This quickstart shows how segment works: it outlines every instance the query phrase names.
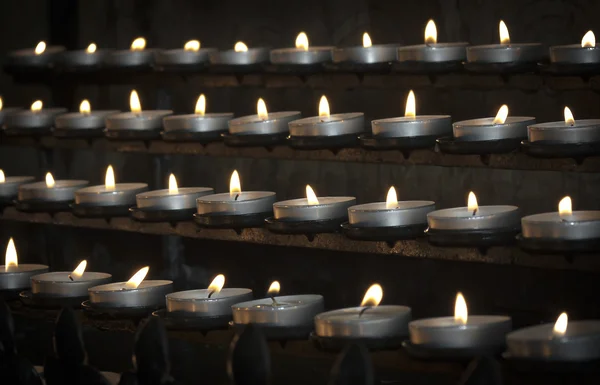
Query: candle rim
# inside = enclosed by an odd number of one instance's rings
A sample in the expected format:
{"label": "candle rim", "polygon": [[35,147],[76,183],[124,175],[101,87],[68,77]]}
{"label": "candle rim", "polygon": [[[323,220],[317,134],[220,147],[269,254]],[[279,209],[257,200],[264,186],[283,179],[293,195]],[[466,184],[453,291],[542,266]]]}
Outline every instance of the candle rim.
{"label": "candle rim", "polygon": [[[411,314],[412,312],[412,308],[408,306],[402,305],[380,305],[376,306],[359,306],[337,309],[326,311],[315,316],[315,320],[317,319],[327,321],[327,317],[334,315],[344,315],[349,314],[351,315],[360,312],[366,308],[370,308],[365,312],[372,312],[390,310],[396,310],[399,312],[391,313],[382,313],[384,314],[388,314],[396,316]],[[351,321],[360,322],[361,318],[357,317],[357,318],[351,320]]]}
{"label": "candle rim", "polygon": [[260,118],[258,114],[247,115],[235,118],[229,121],[229,126],[241,126],[251,124],[264,123],[268,123],[273,122],[297,115],[301,116],[301,111],[276,111],[274,112],[268,112],[268,117],[265,119]]}
{"label": "candle rim", "polygon": [[[243,191],[239,193],[241,195],[253,193],[258,193],[259,196],[249,199],[241,200],[237,201],[233,200],[230,192],[226,192],[207,195],[201,197],[197,199],[197,202],[200,203],[214,204],[216,203],[249,202],[260,200],[270,197],[276,196],[276,192],[266,191]],[[223,197],[228,197],[231,199],[223,200],[207,200],[205,199],[216,197],[216,196]]]}
{"label": "candle rim", "polygon": [[83,282],[89,283],[91,281],[112,278],[112,274],[102,272],[84,271],[82,278],[86,276],[93,275],[97,278],[90,278],[89,276],[87,280],[81,278],[74,280],[60,281],[48,279],[50,276],[59,275],[64,275],[67,279],[72,273],[72,271],[54,271],[52,272],[47,272],[35,275],[30,278],[37,283],[66,284],[75,284]]}
{"label": "candle rim", "polygon": [[576,221],[570,220],[563,220],[558,211],[554,212],[550,212],[534,214],[523,217],[521,221],[532,223],[546,224],[551,223],[575,224],[582,224],[587,223],[600,222],[600,210],[576,210],[578,211],[573,211],[569,217],[580,215],[591,215],[595,214],[597,217],[597,219],[577,220]]}
{"label": "candle rim", "polygon": [[[35,271],[42,270],[48,270],[49,266],[41,264],[19,263],[18,266],[14,267],[18,271],[5,271],[6,265],[0,265],[0,274],[11,275],[30,273]],[[28,269],[24,269],[24,267],[27,268]]]}
{"label": "candle rim", "polygon": [[523,43],[513,43],[512,40],[511,43],[507,44],[495,43],[497,44],[471,45],[467,47],[467,50],[482,50],[486,49],[490,50],[507,49],[516,50],[524,48],[533,47],[543,47],[542,43],[533,42]]}
{"label": "candle rim", "polygon": [[253,293],[252,289],[246,288],[222,288],[219,294],[223,293],[234,292],[239,293],[236,295],[231,295],[227,297],[220,297],[218,296],[209,298],[205,297],[190,298],[182,297],[180,296],[185,294],[204,293],[208,294],[210,290],[205,288],[203,289],[196,289],[181,291],[170,293],[166,295],[167,300],[174,302],[205,302],[216,301],[220,299],[228,299],[235,298],[239,296],[245,296]]}
{"label": "candle rim", "polygon": [[[553,332],[555,322],[546,323],[537,325],[532,325],[515,330],[507,334],[507,340],[515,340],[520,341],[524,340],[529,341],[545,341],[550,343],[554,342],[561,343],[569,343],[577,340],[589,338],[593,336],[600,338],[600,319],[586,319],[584,320],[570,320],[566,332],[562,335],[554,335]],[[592,326],[594,333],[585,334],[581,333],[571,335],[568,333],[580,332],[580,328],[576,327],[581,325],[586,326]],[[531,330],[538,329],[541,331],[547,330],[549,334],[545,337],[537,337],[532,335]]]}
{"label": "candle rim", "polygon": [[[178,187],[178,193],[171,193],[164,195],[160,195],[170,191],[169,188],[154,190],[147,191],[138,193],[136,196],[139,199],[151,198],[168,197],[172,197],[192,195],[199,193],[212,191],[214,193],[214,189],[210,187]],[[215,194],[209,194],[212,195],[217,195]]]}
{"label": "candle rim", "polygon": [[[425,328],[429,330],[436,329],[445,329],[457,327],[462,329],[463,328],[476,329],[489,327],[490,324],[494,324],[508,322],[512,322],[512,317],[505,315],[473,315],[469,314],[467,321],[467,323],[463,323],[455,319],[454,316],[434,317],[414,320],[409,323],[409,328]],[[448,322],[447,324],[439,325],[440,322]],[[489,322],[480,322],[485,320],[489,320]]]}
{"label": "candle rim", "polygon": [[[332,114],[328,117],[314,116],[306,117],[290,122],[290,126],[295,126],[299,127],[306,126],[325,125],[329,125],[340,124],[347,121],[359,119],[364,117],[364,112],[347,112],[345,113],[338,113]],[[331,120],[335,118],[338,118],[338,120]],[[340,119],[340,117],[344,117]]]}
{"label": "candle rim", "polygon": [[566,124],[564,120],[560,121],[554,121],[550,122],[538,123],[528,126],[529,129],[542,131],[545,130],[552,130],[579,129],[581,130],[586,129],[600,129],[600,119],[576,119],[574,125]]}
{"label": "candle rim", "polygon": [[[475,127],[479,126],[484,127],[490,126],[495,127],[502,126],[506,126],[514,124],[529,124],[533,125],[536,124],[536,118],[529,116],[508,116],[504,123],[493,123],[495,117],[487,117],[471,119],[459,121],[452,123],[453,127],[458,127],[458,128],[467,126],[470,127]],[[475,124],[479,122],[482,124]]]}
{"label": "candle rim", "polygon": [[452,117],[449,115],[415,115],[415,117],[398,116],[394,117],[378,119],[371,121],[372,125],[387,124],[394,123],[403,124],[420,124],[434,122],[438,122],[443,120],[447,120],[451,121]]}
{"label": "candle rim", "polygon": [[[88,289],[89,292],[98,293],[104,293],[121,292],[125,293],[136,292],[142,292],[152,290],[155,288],[165,286],[172,285],[174,281],[168,280],[160,280],[144,279],[137,288],[133,289],[126,289],[127,281],[119,282],[113,282],[100,285],[92,287]],[[144,286],[144,284],[148,284],[151,283],[158,283],[157,285],[149,286]],[[115,289],[107,290],[108,286],[115,286]]]}
{"label": "candle rim", "polygon": [[[129,182],[131,183],[116,183],[114,189],[111,190],[107,189],[105,184],[83,187],[75,192],[79,195],[113,195],[128,194],[136,190],[149,187],[146,183]],[[118,187],[125,188],[125,190],[119,190]]]}
{"label": "candle rim", "polygon": [[175,114],[163,117],[163,120],[197,120],[214,119],[231,117],[231,118],[235,117],[233,112],[208,112],[203,115],[193,113],[185,114]]}
{"label": "candle rim", "polygon": [[399,46],[398,49],[400,51],[409,51],[417,49],[422,49],[422,48],[434,50],[442,50],[452,48],[458,48],[471,46],[469,42],[436,42],[438,43],[424,44],[419,44],[403,46]]}
{"label": "candle rim", "polygon": [[[434,217],[437,221],[444,220],[467,220],[473,218],[477,218],[477,219],[490,217],[496,215],[500,213],[510,213],[519,212],[519,207],[512,205],[480,205],[475,215],[468,215],[469,211],[467,206],[441,209],[428,213],[427,217]],[[486,214],[488,213],[480,214],[484,209],[488,209],[490,208],[494,208],[498,209],[502,208],[506,209],[499,212],[492,213]],[[444,214],[456,213],[457,212],[464,212],[466,216],[450,216]]]}
{"label": "candle rim", "polygon": [[[291,307],[279,308],[278,311],[291,311],[295,310],[299,307],[311,306],[317,303],[325,301],[322,295],[314,294],[300,294],[298,295],[294,295],[278,296],[272,297],[279,301],[283,302],[293,300],[305,299],[307,301],[300,304],[297,304]],[[237,311],[258,311],[262,312],[269,311],[269,312],[274,310],[267,308],[257,308],[256,305],[268,305],[273,303],[271,297],[266,297],[268,298],[257,299],[246,301],[233,305],[232,308]]]}
{"label": "candle rim", "polygon": [[[398,201],[398,205],[407,204],[415,204],[407,207],[386,208],[386,201],[381,202],[377,202],[365,203],[349,207],[347,211],[356,212],[394,212],[409,211],[422,208],[435,207],[435,202],[426,200],[406,200],[402,201]],[[374,207],[379,205],[384,206],[380,209]],[[375,208],[371,209],[367,206],[372,206]]]}
{"label": "candle rim", "polygon": [[83,187],[88,185],[89,181],[85,180],[71,179],[56,179],[54,187],[48,187],[45,181],[39,181],[31,183],[24,184],[20,186],[20,189],[31,190],[36,190],[42,187],[46,189],[59,190],[64,190],[71,189],[75,187]]}
{"label": "candle rim", "polygon": [[[318,202],[320,203],[311,205],[306,197],[302,198],[298,198],[275,202],[272,206],[285,209],[286,208],[294,208],[309,207],[314,208],[330,206],[347,203],[352,201],[356,201],[356,197],[346,196],[320,196],[316,198],[320,201]],[[305,205],[299,205],[289,204],[292,202],[303,202],[301,201],[307,202]],[[328,199],[336,199],[335,202],[326,203],[323,201]]]}

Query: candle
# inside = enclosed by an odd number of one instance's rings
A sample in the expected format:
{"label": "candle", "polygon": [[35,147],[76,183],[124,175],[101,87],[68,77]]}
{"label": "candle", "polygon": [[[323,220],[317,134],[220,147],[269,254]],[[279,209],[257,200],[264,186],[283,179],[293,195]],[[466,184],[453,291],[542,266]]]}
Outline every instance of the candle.
{"label": "candle", "polygon": [[26,67],[39,69],[43,69],[51,66],[59,53],[63,52],[65,48],[61,46],[47,46],[44,41],[40,41],[34,49],[28,48],[10,52],[8,56],[8,61],[9,65],[17,67]]}
{"label": "candle", "polygon": [[320,100],[319,105],[319,116],[305,118],[293,121],[289,123],[289,129],[291,137],[315,137],[352,136],[356,136],[364,131],[364,114],[361,112],[345,113],[335,114],[331,115],[329,105],[327,98],[323,95]]}
{"label": "candle", "polygon": [[30,278],[35,275],[43,273],[48,271],[48,266],[39,264],[19,264],[18,261],[17,251],[13,239],[10,238],[5,255],[5,264],[0,266],[0,291],[13,290],[22,290],[30,287]]}
{"label": "candle", "polygon": [[166,296],[167,311],[171,314],[188,316],[203,317],[220,317],[227,316],[231,317],[232,313],[232,306],[238,303],[251,300],[252,298],[252,290],[248,289],[234,288],[223,288],[225,281],[225,275],[219,274],[211,283],[207,289],[190,290],[172,293]]}
{"label": "candle", "polygon": [[58,116],[55,120],[55,132],[60,131],[83,134],[100,131],[105,127],[105,117],[121,112],[117,110],[104,110],[92,111],[91,106],[88,100],[84,99],[80,105],[79,112],[68,113]]}
{"label": "candle", "polygon": [[394,44],[380,45],[373,45],[369,35],[366,31],[363,35],[363,45],[351,47],[334,49],[332,55],[332,59],[334,63],[348,63],[365,64],[386,63],[395,61],[397,56],[397,49],[398,45]]}
{"label": "candle", "polygon": [[507,350],[511,357],[516,358],[548,361],[575,362],[590,362],[600,358],[600,321],[596,320],[569,321],[567,313],[562,313],[554,324],[550,323],[528,327],[511,332],[506,337]]}
{"label": "candle", "polygon": [[317,315],[314,320],[316,335],[321,337],[387,339],[400,338],[408,335],[408,324],[411,319],[411,308],[404,306],[397,306],[393,305],[379,306],[383,296],[383,290],[379,284],[374,284],[366,292],[360,307],[354,307],[325,312]]}
{"label": "candle", "polygon": [[280,286],[279,282],[274,281],[271,285],[267,293],[268,298],[239,303],[232,306],[233,318],[234,323],[240,325],[253,324],[270,327],[303,328],[313,328],[314,317],[318,314],[323,312],[324,308],[324,301],[322,295],[301,295],[279,296]]}
{"label": "candle", "polygon": [[208,64],[209,60],[209,54],[218,51],[213,48],[201,48],[201,44],[199,40],[190,40],[184,44],[183,48],[164,50],[157,50],[155,53],[155,62],[157,66],[165,68],[166,67],[202,67]]}
{"label": "candle", "polygon": [[111,206],[123,206],[127,207],[134,206],[136,201],[136,195],[147,190],[148,185],[144,183],[115,183],[115,177],[113,168],[109,165],[106,172],[104,185],[92,186],[77,190],[75,193],[75,202],[77,205],[90,206],[100,206],[104,207]]}
{"label": "candle", "polygon": [[5,119],[6,116],[22,110],[22,108],[16,107],[7,107],[9,108],[4,107],[3,99],[0,96],[0,126],[4,123]]}
{"label": "candle", "polygon": [[91,305],[98,307],[123,308],[156,308],[165,306],[165,296],[173,291],[173,282],[168,280],[143,280],[149,271],[149,267],[144,267],[131,277],[129,281],[106,284],[92,287],[88,289]]}
{"label": "candle", "polygon": [[356,204],[356,197],[317,197],[312,188],[308,184],[306,187],[306,198],[295,199],[277,202],[273,204],[274,218],[278,220],[294,222],[301,221],[343,220],[348,218],[348,208]]}
{"label": "candle", "polygon": [[262,98],[259,98],[257,102],[257,114],[233,119],[229,121],[229,133],[233,135],[262,135],[285,134],[289,132],[288,124],[292,121],[299,119],[301,117],[301,113],[297,111],[268,112],[266,104]]}
{"label": "candle", "polygon": [[600,64],[600,50],[596,46],[596,39],[594,33],[590,30],[584,35],[580,44],[556,46],[550,47],[550,59],[551,63],[560,65],[583,64]]}
{"label": "candle", "polygon": [[509,110],[507,105],[502,105],[494,118],[482,118],[456,122],[452,124],[453,130],[454,138],[461,141],[487,141],[511,139],[523,139],[527,137],[527,127],[535,123],[535,117],[508,117]]}
{"label": "candle", "polygon": [[269,61],[269,50],[266,48],[249,48],[245,43],[238,41],[234,46],[234,50],[219,51],[211,52],[209,55],[210,61],[212,65],[240,66],[257,65]]}
{"label": "candle", "polygon": [[132,42],[129,50],[119,50],[111,52],[105,56],[105,64],[112,67],[120,67],[124,68],[133,67],[143,67],[150,66],[153,61],[153,50],[146,50],[146,40],[142,37],[138,37]]}
{"label": "candle", "polygon": [[518,63],[523,64],[536,64],[545,58],[546,53],[542,45],[538,43],[517,44],[511,43],[509,32],[505,23],[501,19],[499,26],[500,44],[493,44],[467,47],[467,60],[469,63],[498,64],[514,64]]}
{"label": "candle", "polygon": [[447,115],[416,115],[416,102],[414,92],[411,90],[408,95],[405,110],[405,116],[401,117],[373,120],[371,124],[373,136],[387,138],[410,137],[428,136],[439,137],[450,133],[451,129],[451,116]]}
{"label": "candle", "polygon": [[87,297],[89,288],[95,286],[111,282],[111,275],[106,273],[90,272],[86,272],[87,261],[83,260],[73,272],[52,272],[31,276],[31,290],[33,295],[44,297],[59,297],[64,298],[83,297]]}
{"label": "candle", "polygon": [[12,113],[5,116],[4,129],[7,134],[15,133],[16,134],[34,134],[50,132],[51,128],[54,125],[55,117],[68,111],[66,108],[43,108],[43,103],[40,99],[31,104],[30,110],[23,110]]}
{"label": "candle", "polygon": [[31,176],[11,176],[7,177],[2,169],[0,169],[0,201],[11,202],[18,194],[18,190],[20,186],[24,184],[31,183],[35,178]]}
{"label": "candle", "polygon": [[270,56],[271,63],[275,64],[300,65],[313,65],[331,61],[333,47],[328,46],[318,47],[309,46],[309,41],[305,32],[300,32],[297,37],[295,43],[296,48],[285,48],[273,50],[271,51]]}
{"label": "candle", "polygon": [[158,134],[162,126],[162,121],[164,117],[172,114],[171,110],[158,110],[142,111],[140,100],[136,91],[132,90],[130,97],[130,106],[131,112],[126,112],[108,116],[105,121],[107,133],[110,136],[112,132],[116,135],[121,131],[129,131],[141,133],[154,133]]}
{"label": "candle", "polygon": [[19,187],[18,196],[18,201],[23,203],[34,202],[44,202],[67,203],[72,202],[75,197],[75,191],[76,191],[86,186],[90,183],[84,180],[55,180],[50,172],[48,172],[45,177],[45,181],[24,184]]}
{"label": "candle", "polygon": [[600,119],[589,119],[575,120],[573,115],[569,107],[565,107],[564,112],[564,122],[553,122],[534,124],[528,127],[528,138],[529,142],[534,143],[546,144],[600,142]]}
{"label": "candle", "polygon": [[438,349],[469,349],[496,350],[505,346],[505,334],[511,331],[512,323],[511,318],[506,316],[480,315],[469,315],[466,302],[462,294],[458,293],[456,299],[454,317],[444,317],[416,320],[409,323],[410,344],[427,348]]}
{"label": "candle", "polygon": [[202,93],[197,100],[194,114],[174,115],[163,118],[163,123],[165,134],[188,133],[193,133],[219,136],[223,132],[227,131],[228,127],[228,122],[234,117],[233,113],[206,113],[206,97]]}
{"label": "candle", "polygon": [[401,62],[426,63],[443,63],[454,62],[462,64],[466,57],[466,48],[469,44],[465,42],[449,43],[437,43],[437,29],[434,21],[430,19],[425,29],[425,44],[421,45],[408,46],[404,47],[398,47],[397,52],[397,60]]}
{"label": "candle", "polygon": [[196,206],[196,200],[201,197],[208,195],[214,194],[214,189],[206,187],[194,187],[182,188],[178,187],[175,176],[171,173],[169,180],[169,188],[165,189],[139,193],[135,197],[138,208],[144,210],[195,210]]}
{"label": "candle", "polygon": [[96,44],[91,42],[86,49],[82,50],[68,51],[63,53],[62,58],[62,63],[65,67],[73,69],[94,69],[100,66],[110,52],[109,50],[99,50]]}

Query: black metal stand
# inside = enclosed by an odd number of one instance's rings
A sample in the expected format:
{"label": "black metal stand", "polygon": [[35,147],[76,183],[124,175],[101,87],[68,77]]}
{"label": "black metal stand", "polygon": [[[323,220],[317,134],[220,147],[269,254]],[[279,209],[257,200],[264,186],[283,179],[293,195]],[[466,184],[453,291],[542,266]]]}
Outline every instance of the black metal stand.
{"label": "black metal stand", "polygon": [[31,128],[23,127],[8,127],[4,126],[2,130],[4,135],[11,136],[41,136],[48,135],[52,133],[52,126]]}
{"label": "black metal stand", "polygon": [[165,326],[168,330],[191,331],[199,331],[205,333],[214,330],[224,330],[229,329],[229,324],[232,318],[231,315],[211,317],[197,316],[188,316],[184,314],[170,313],[165,309],[153,311],[152,316],[160,318],[164,322]]}
{"label": "black metal stand", "polygon": [[34,200],[29,200],[23,201],[15,200],[15,206],[17,210],[30,213],[41,212],[52,213],[64,211],[70,211],[70,208],[72,201],[56,201]]}
{"label": "black metal stand", "polygon": [[472,348],[444,348],[421,346],[413,344],[408,340],[402,342],[402,346],[411,357],[422,360],[433,361],[458,361],[460,362],[469,361],[474,358],[482,356],[495,356],[500,354],[504,351],[504,346],[488,346]]}
{"label": "black metal stand", "polygon": [[156,307],[99,307],[92,304],[89,300],[85,300],[80,304],[85,314],[92,319],[101,320],[120,320],[127,319],[138,320],[146,317],[150,315],[155,311],[163,307],[164,306]]}
{"label": "black metal stand", "polygon": [[59,309],[64,307],[75,308],[80,308],[83,301],[84,301],[89,297],[53,297],[37,295],[28,290],[19,293],[19,297],[22,303],[29,307],[47,309]]}
{"label": "black metal stand", "polygon": [[531,253],[546,254],[561,254],[569,256],[579,254],[594,253],[600,251],[600,238],[577,240],[554,239],[544,238],[524,238],[521,233],[516,237],[519,243],[519,247]]}
{"label": "black metal stand", "polygon": [[588,76],[595,75],[600,73],[600,63],[550,63],[540,65],[540,71],[545,74],[568,76]]}
{"label": "black metal stand", "polygon": [[104,128],[94,129],[72,129],[58,128],[54,128],[53,132],[53,136],[60,138],[68,139],[85,138],[95,138],[104,136]]}
{"label": "black metal stand", "polygon": [[295,221],[275,219],[273,216],[269,218],[265,219],[265,226],[270,231],[277,234],[302,234],[311,235],[321,233],[328,233],[340,231],[340,225],[348,219],[346,218],[338,218],[323,220]]}
{"label": "black metal stand", "polygon": [[227,132],[220,134],[226,146],[235,147],[272,147],[284,143],[289,134],[287,133],[256,135],[236,135]]}
{"label": "black metal stand", "polygon": [[501,154],[514,152],[518,150],[521,144],[522,139],[503,139],[497,140],[477,141],[457,140],[452,137],[444,137],[442,138],[436,139],[440,150],[444,153],[452,154],[471,155]]}
{"label": "black metal stand", "polygon": [[354,73],[372,73],[383,74],[391,72],[392,66],[392,62],[376,63],[369,63],[371,64],[364,63],[342,62],[340,63],[325,63],[324,66],[326,70],[331,72]]}
{"label": "black metal stand", "polygon": [[103,206],[84,204],[78,204],[74,203],[70,205],[72,211],[75,216],[83,218],[103,218],[108,219],[114,217],[124,217],[129,215],[129,205],[121,206],[123,205],[115,206]]}
{"label": "black metal stand", "polygon": [[159,130],[145,130],[125,129],[121,129],[111,130],[105,129],[104,132],[105,137],[112,140],[122,140],[126,141],[135,140],[146,140],[159,139],[161,134]]}
{"label": "black metal stand", "polygon": [[541,141],[531,142],[524,140],[521,145],[524,151],[531,156],[543,158],[573,158],[581,163],[585,157],[591,156],[600,155],[600,142],[572,143],[563,143],[547,141]]}
{"label": "black metal stand", "polygon": [[390,243],[401,240],[409,240],[424,236],[427,228],[427,224],[421,224],[406,226],[373,227],[354,227],[347,222],[341,223],[341,228],[344,235],[351,239],[365,241],[375,241],[390,242]]}
{"label": "black metal stand", "polygon": [[482,249],[486,249],[493,246],[504,246],[516,243],[516,235],[520,232],[520,228],[509,228],[486,230],[437,230],[429,228],[426,232],[429,242],[436,246],[455,247],[474,247]]}
{"label": "black metal stand", "polygon": [[375,371],[369,353],[363,345],[359,344],[351,344],[345,348],[343,352],[338,357],[331,371],[329,385],[351,385],[355,384],[366,385],[374,385],[380,383],[376,380]]}
{"label": "black metal stand", "polygon": [[436,145],[437,135],[409,137],[379,137],[368,134],[359,135],[359,140],[361,147],[365,148],[365,149],[374,151],[389,150],[399,150],[403,152],[407,159],[411,150],[420,149],[431,148],[433,149]]}
{"label": "black metal stand", "polygon": [[254,325],[250,324],[240,333],[235,335],[230,347],[227,363],[227,372],[231,383],[237,385],[266,385],[270,384],[271,365],[271,359],[268,346],[261,330]]}
{"label": "black metal stand", "polygon": [[397,72],[415,74],[442,74],[462,71],[464,68],[462,61],[433,62],[402,61],[404,62],[397,62],[393,64],[393,71]]}
{"label": "black metal stand", "polygon": [[169,210],[157,209],[150,210],[148,209],[142,209],[135,207],[130,207],[129,211],[132,217],[136,220],[142,222],[175,222],[188,221],[193,219],[194,213],[196,213],[196,208],[188,209]]}
{"label": "black metal stand", "polygon": [[510,353],[506,352],[502,354],[502,356],[507,365],[512,369],[521,372],[525,372],[537,374],[545,373],[548,374],[565,374],[572,375],[594,373],[600,374],[600,360],[584,361],[563,361],[536,359],[526,359],[517,357],[513,357]]}
{"label": "black metal stand", "polygon": [[271,216],[273,212],[268,212],[262,213],[240,215],[203,214],[197,213],[193,215],[194,220],[199,227],[207,228],[230,229],[239,229],[257,227],[263,227],[265,219]]}
{"label": "black metal stand", "polygon": [[322,337],[313,332],[310,335],[310,339],[316,347],[320,350],[331,352],[338,352],[350,345],[355,344],[359,344],[364,346],[371,351],[392,350],[396,350],[400,348],[405,340],[406,336],[402,337],[384,338],[353,338],[331,337]]}
{"label": "black metal stand", "polygon": [[361,134],[346,134],[348,135],[326,136],[289,136],[288,141],[291,148],[302,150],[309,150],[328,149],[334,151],[343,148],[349,148],[356,147],[359,143],[358,136]]}
{"label": "black metal stand", "polygon": [[228,131],[222,131],[197,132],[186,130],[179,130],[177,131],[161,131],[162,140],[170,142],[197,142],[202,144],[216,142],[222,140],[222,135]]}
{"label": "black metal stand", "polygon": [[[314,328],[314,325],[289,327],[290,326],[277,326],[269,325],[251,324],[255,328],[259,329],[267,340],[284,342],[292,340],[307,340]],[[237,324],[232,321],[228,324],[235,330],[237,334],[241,334],[250,324]]]}
{"label": "black metal stand", "polygon": [[536,72],[539,68],[539,64],[536,62],[516,62],[502,63],[464,62],[464,68],[468,71],[477,73],[494,74],[512,74],[519,73]]}
{"label": "black metal stand", "polygon": [[317,63],[315,64],[270,64],[265,66],[265,72],[269,73],[278,74],[296,74],[300,76],[304,75],[308,75],[323,72],[324,70],[324,63]]}

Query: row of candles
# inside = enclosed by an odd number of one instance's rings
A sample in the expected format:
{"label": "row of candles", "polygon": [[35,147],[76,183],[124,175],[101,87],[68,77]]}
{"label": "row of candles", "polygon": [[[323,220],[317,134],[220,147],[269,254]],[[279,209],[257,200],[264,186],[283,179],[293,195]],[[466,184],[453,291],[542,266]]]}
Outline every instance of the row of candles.
{"label": "row of candles", "polygon": [[[218,135],[228,131],[230,135],[238,137],[279,135],[306,138],[358,136],[364,132],[364,113],[356,112],[331,114],[329,102],[325,96],[320,97],[317,116],[302,119],[299,111],[268,112],[264,99],[260,98],[257,103],[257,114],[234,118],[234,113],[206,113],[207,99],[200,94],[193,114],[173,115],[171,110],[143,110],[137,93],[134,89],[130,95],[130,112],[121,112],[113,110],[93,111],[87,99],[81,102],[79,112],[66,113],[65,108],[43,108],[43,101],[35,101],[29,110],[3,107],[0,98],[0,120],[7,132],[14,129],[21,130],[20,134],[35,133],[55,127],[56,130],[66,130],[83,135],[87,132],[106,128],[107,132],[120,132],[127,131],[157,133],[161,131],[173,133],[183,132]],[[564,121],[537,123],[534,117],[510,116],[508,106],[502,105],[495,116],[461,121],[452,123],[450,115],[416,115],[416,96],[411,90],[407,97],[404,116],[373,120],[371,124],[372,137],[386,139],[397,138],[440,137],[452,134],[455,140],[465,142],[522,139],[527,138],[532,143],[583,143],[600,141],[600,119],[575,119],[569,107],[564,107]]]}
{"label": "row of candles", "polygon": [[143,267],[126,282],[111,283],[111,274],[86,271],[87,261],[83,261],[71,272],[48,272],[48,266],[18,263],[17,254],[14,242],[11,238],[7,248],[5,265],[0,266],[0,290],[22,290],[30,288],[33,295],[44,297],[89,299],[90,305],[99,308],[125,309],[130,308],[166,308],[167,316],[190,319],[217,318],[233,319],[235,325],[257,324],[266,327],[293,328],[310,328],[318,337],[344,339],[401,339],[407,336],[414,346],[432,349],[450,349],[497,350],[506,345],[513,358],[537,359],[559,361],[588,361],[600,358],[600,320],[568,321],[567,313],[562,313],[554,324],[544,324],[513,331],[511,317],[505,316],[468,314],[466,300],[460,292],[456,297],[454,316],[412,320],[410,306],[380,305],[384,292],[379,284],[371,285],[359,306],[324,312],[324,297],[315,294],[279,296],[280,284],[276,281],[271,284],[266,298],[254,300],[252,290],[243,288],[224,288],[225,277],[219,274],[207,288],[173,292],[173,282],[166,280],[144,280],[150,267]]}
{"label": "row of candles", "polygon": [[[84,50],[63,53],[64,48],[57,46],[46,47],[46,43],[42,41],[33,49],[24,49],[10,53],[9,58],[14,65],[46,67],[55,60],[69,66],[93,66],[104,65],[120,67],[129,67],[156,64],[160,66],[191,66],[204,64],[241,66],[264,63],[270,61],[275,64],[310,65],[328,62],[340,63],[347,62],[365,64],[395,62],[445,63],[449,62],[492,63],[537,63],[545,60],[547,56],[543,45],[538,43],[514,44],[511,40],[507,26],[503,21],[499,21],[499,36],[500,44],[469,46],[466,42],[437,43],[437,27],[432,19],[425,27],[424,45],[402,46],[396,44],[374,45],[368,33],[363,33],[362,46],[343,48],[310,46],[307,34],[301,31],[295,42],[296,47],[272,50],[262,47],[250,48],[241,41],[235,43],[233,50],[220,51],[209,48],[201,48],[200,40],[192,40],[185,43],[183,49],[162,50],[146,49],[146,42],[144,38],[137,38],[133,41],[129,50],[99,50],[96,44],[92,43]],[[594,33],[590,31],[585,34],[580,44],[550,47],[550,61],[559,64],[600,64],[600,51],[596,49],[596,43]]]}

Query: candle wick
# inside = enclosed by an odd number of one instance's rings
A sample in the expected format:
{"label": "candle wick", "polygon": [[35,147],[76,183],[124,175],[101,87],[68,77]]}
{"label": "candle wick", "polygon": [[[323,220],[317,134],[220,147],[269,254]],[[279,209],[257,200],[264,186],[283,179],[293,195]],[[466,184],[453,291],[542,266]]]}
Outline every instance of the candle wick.
{"label": "candle wick", "polygon": [[68,278],[72,281],[74,281],[73,277],[70,275],[68,275]]}
{"label": "candle wick", "polygon": [[274,307],[275,306],[279,306],[279,305],[275,299],[275,297],[273,296],[269,298],[271,298],[273,302]]}
{"label": "candle wick", "polygon": [[359,314],[359,319],[369,308],[370,310],[371,306],[367,306],[365,307],[361,310]]}
{"label": "candle wick", "polygon": [[235,199],[233,200],[237,201],[240,195],[241,194],[236,194]]}
{"label": "candle wick", "polygon": [[211,297],[215,292],[215,290],[211,290],[208,294],[208,298],[212,298]]}
{"label": "candle wick", "polygon": [[479,209],[474,209],[473,212],[473,214],[471,215],[475,216],[478,210]]}

